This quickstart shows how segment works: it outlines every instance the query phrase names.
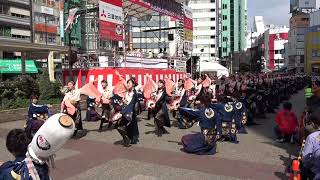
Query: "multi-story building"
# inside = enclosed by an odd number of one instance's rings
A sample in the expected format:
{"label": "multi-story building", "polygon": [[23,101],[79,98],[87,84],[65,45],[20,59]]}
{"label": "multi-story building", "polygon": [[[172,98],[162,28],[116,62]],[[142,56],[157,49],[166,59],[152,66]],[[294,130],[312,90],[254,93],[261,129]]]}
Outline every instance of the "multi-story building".
{"label": "multi-story building", "polygon": [[310,25],[311,26],[306,29],[305,40],[305,72],[309,73],[314,72],[320,73],[320,23],[320,10],[319,10],[310,14]]}
{"label": "multi-story building", "polygon": [[288,36],[289,28],[285,27],[276,27],[272,25],[270,25],[264,34],[264,57],[265,63],[267,68],[271,70],[277,70],[284,66],[285,62],[285,52],[284,48],[286,42],[287,44],[288,40]]}
{"label": "multi-story building", "polygon": [[309,14],[301,12],[297,13],[299,14],[294,14],[290,19],[290,28],[288,42],[288,69],[294,69],[295,67],[297,72],[303,72],[304,70],[304,51],[305,47],[304,45],[305,35],[305,31],[306,29],[309,25]]}
{"label": "multi-story building", "polygon": [[[14,42],[27,42],[32,43],[32,27],[31,18],[32,16],[30,12],[31,8],[30,0],[9,0],[7,1],[0,1],[0,39],[4,40],[8,40]],[[0,58],[14,58],[18,56],[21,56],[20,52],[16,52],[12,51],[9,52],[0,50]]]}
{"label": "multi-story building", "polygon": [[218,0],[189,0],[188,6],[192,8],[193,14],[193,56],[199,56],[201,61],[206,61],[215,60],[217,56],[218,40],[217,31],[218,33],[218,4],[219,4]]}
{"label": "multi-story building", "polygon": [[48,45],[62,45],[62,43],[60,33],[60,18],[59,5],[59,1],[51,0],[33,0],[33,19],[34,39],[34,43],[36,43]]}
{"label": "multi-story building", "polygon": [[[177,35],[178,30],[165,31],[161,31],[160,29],[169,28],[170,17],[166,16],[159,16],[159,14],[155,14],[155,15],[147,17],[143,19],[132,18],[132,26],[130,38],[129,43],[130,41],[130,46],[132,50],[139,50],[142,52],[152,52],[156,54],[160,52],[160,50],[165,51],[169,53],[170,49],[169,41],[175,41],[181,37]],[[174,20],[171,22],[174,26],[179,25],[179,21]],[[149,32],[144,32],[147,30],[156,30]],[[172,46],[173,55],[175,50]]]}
{"label": "multi-story building", "polygon": [[219,57],[222,58],[227,57],[234,52],[240,51],[246,49],[246,43],[247,21],[247,0],[221,0],[219,5],[220,9],[219,14]]}

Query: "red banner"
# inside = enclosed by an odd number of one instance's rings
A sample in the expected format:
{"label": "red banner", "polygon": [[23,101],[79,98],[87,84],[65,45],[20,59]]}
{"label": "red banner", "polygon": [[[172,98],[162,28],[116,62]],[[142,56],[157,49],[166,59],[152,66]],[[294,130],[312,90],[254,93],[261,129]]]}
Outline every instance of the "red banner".
{"label": "red banner", "polygon": [[99,30],[100,38],[103,39],[109,39],[117,41],[122,41],[124,40],[123,31],[123,23],[124,19],[122,5],[122,1],[120,0],[100,0],[99,3]]}

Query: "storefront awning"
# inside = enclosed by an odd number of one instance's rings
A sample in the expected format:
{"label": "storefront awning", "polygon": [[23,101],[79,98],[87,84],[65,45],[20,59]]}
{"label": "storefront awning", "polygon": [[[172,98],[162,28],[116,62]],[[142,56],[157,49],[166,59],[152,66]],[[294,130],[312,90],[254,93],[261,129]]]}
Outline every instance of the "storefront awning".
{"label": "storefront awning", "polygon": [[[21,74],[22,69],[21,64],[21,59],[9,60],[11,59],[0,59],[0,73],[5,74]],[[34,62],[34,60],[26,60],[26,64],[25,65],[26,69],[26,73],[38,73],[38,70]]]}

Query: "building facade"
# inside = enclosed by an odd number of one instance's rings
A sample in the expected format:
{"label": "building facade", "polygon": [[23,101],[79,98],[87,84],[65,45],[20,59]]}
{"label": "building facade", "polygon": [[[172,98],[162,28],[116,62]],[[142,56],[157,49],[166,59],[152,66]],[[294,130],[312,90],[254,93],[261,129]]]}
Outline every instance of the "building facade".
{"label": "building facade", "polygon": [[288,43],[288,69],[294,69],[295,67],[297,72],[303,72],[304,70],[304,62],[305,56],[304,58],[305,45],[305,41],[304,43],[305,37],[305,33],[306,29],[309,25],[310,17],[309,19],[309,14],[300,12],[302,13],[293,15],[290,19],[290,27]]}
{"label": "building facade", "polygon": [[[15,42],[27,42],[31,43],[33,41],[32,36],[33,32],[32,31],[32,23],[31,4],[29,0],[10,0],[6,1],[0,1],[0,39],[8,40]],[[0,51],[0,58],[15,58],[21,56],[21,52],[14,52]]]}
{"label": "building facade", "polygon": [[33,17],[32,22],[33,20],[34,38],[34,43],[36,43],[48,45],[54,45],[61,46],[62,42],[60,34],[60,10],[59,12],[60,5],[59,1],[49,0],[33,0]]}
{"label": "building facade", "polygon": [[218,31],[218,4],[219,4],[218,0],[190,0],[188,6],[192,8],[193,14],[193,56],[199,56],[201,61],[208,61],[213,60],[217,57],[218,39],[217,33]]}
{"label": "building facade", "polygon": [[309,73],[314,72],[320,72],[320,10],[319,10],[310,14],[310,27],[307,28],[305,32],[305,72]]}
{"label": "building facade", "polygon": [[[169,22],[170,18],[166,16],[159,16],[159,14],[155,14],[147,18],[138,19],[133,17],[131,21],[132,27],[130,30],[130,40],[129,40],[132,50],[139,50],[146,53],[151,51],[151,52],[156,54],[160,52],[160,50],[164,51],[169,52],[169,41],[174,42],[180,37],[176,35],[177,30],[166,31],[162,31],[159,29],[169,28]],[[173,23],[173,26],[178,26],[178,21],[173,20],[171,23]],[[168,34],[171,34],[172,38],[168,38]],[[147,30],[153,30],[155,31],[145,32]]]}
{"label": "building facade", "polygon": [[220,9],[219,16],[219,57],[222,58],[227,57],[234,52],[237,52],[245,49],[246,47],[247,17],[247,0],[220,0],[220,6],[219,4]]}
{"label": "building facade", "polygon": [[288,41],[288,36],[289,28],[285,27],[278,27],[270,26],[265,32],[263,38],[264,36],[264,46],[263,44],[264,50],[264,56],[266,67],[267,68],[271,70],[278,70],[285,65],[285,45]]}

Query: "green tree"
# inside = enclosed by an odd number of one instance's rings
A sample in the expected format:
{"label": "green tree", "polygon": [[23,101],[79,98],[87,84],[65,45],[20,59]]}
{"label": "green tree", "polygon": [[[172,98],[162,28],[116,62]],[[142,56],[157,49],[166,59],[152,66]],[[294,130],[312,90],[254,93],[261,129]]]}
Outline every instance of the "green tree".
{"label": "green tree", "polygon": [[47,71],[43,71],[43,73],[39,76],[38,81],[38,83],[40,91],[40,99],[43,100],[47,100],[55,98],[62,98],[62,94],[60,90],[60,89],[62,85],[58,82],[50,82],[49,77],[49,75]]}

